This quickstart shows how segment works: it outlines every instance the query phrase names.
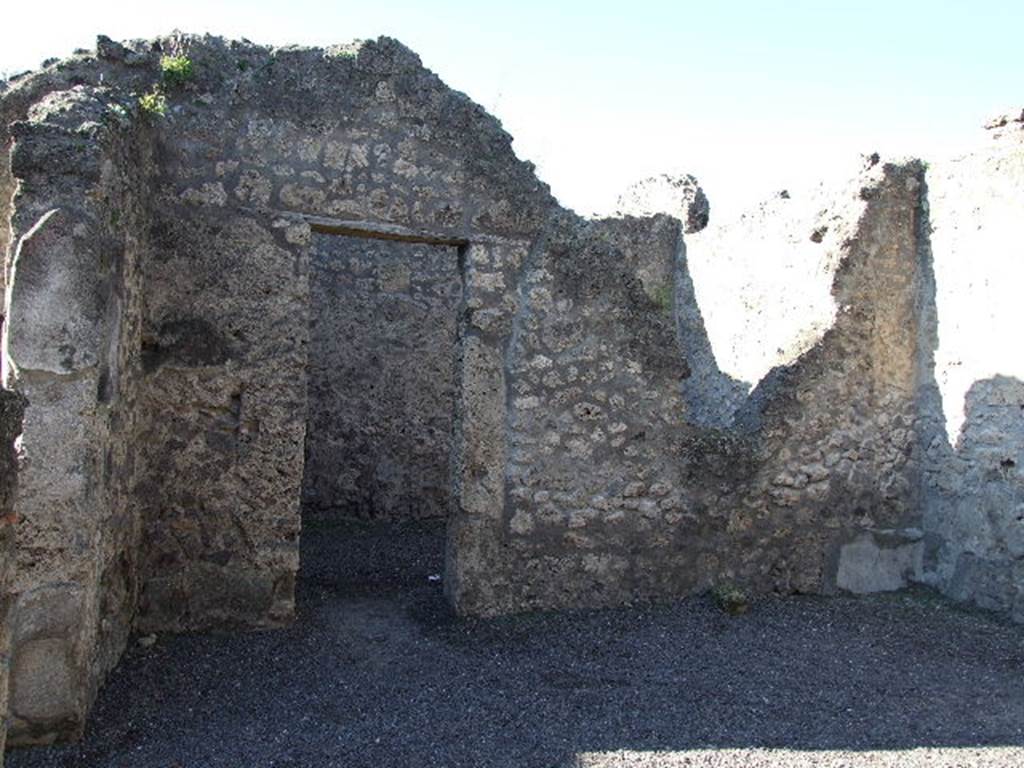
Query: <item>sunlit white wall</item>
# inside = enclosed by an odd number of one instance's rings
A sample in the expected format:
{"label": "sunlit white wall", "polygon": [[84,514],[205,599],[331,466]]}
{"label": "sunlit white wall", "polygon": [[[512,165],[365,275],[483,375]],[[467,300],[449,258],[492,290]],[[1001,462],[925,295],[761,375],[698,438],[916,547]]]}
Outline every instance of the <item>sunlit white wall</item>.
{"label": "sunlit white wall", "polygon": [[1010,376],[1024,381],[1024,346],[1018,338],[1024,319],[1024,145],[1007,136],[1003,141],[989,141],[989,148],[952,160],[932,163],[927,173],[932,228],[931,243],[935,271],[938,344],[935,356],[935,373],[941,394],[949,441],[955,445],[964,423],[966,393],[976,381],[999,375]]}

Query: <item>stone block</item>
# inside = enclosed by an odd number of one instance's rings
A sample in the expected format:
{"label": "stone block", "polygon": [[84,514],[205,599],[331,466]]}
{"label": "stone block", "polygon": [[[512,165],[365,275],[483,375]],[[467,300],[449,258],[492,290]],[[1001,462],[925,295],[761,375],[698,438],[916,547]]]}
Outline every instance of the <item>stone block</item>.
{"label": "stone block", "polygon": [[17,648],[12,661],[10,688],[10,704],[11,726],[8,736],[8,744],[16,746],[51,743],[55,740],[77,736],[84,724],[85,708],[85,688],[84,671],[74,664],[74,649],[67,638],[42,638],[23,644]]}
{"label": "stone block", "polygon": [[898,590],[906,587],[910,582],[920,579],[924,546],[918,531],[916,536],[895,535],[891,532],[864,532],[853,541],[840,547],[836,576],[836,584],[840,589],[857,594],[866,594]]}

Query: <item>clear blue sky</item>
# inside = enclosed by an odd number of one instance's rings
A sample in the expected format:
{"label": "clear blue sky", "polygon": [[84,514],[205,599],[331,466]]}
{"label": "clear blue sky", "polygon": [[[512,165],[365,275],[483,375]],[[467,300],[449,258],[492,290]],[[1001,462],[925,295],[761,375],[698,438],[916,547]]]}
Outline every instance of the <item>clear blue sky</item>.
{"label": "clear blue sky", "polygon": [[661,171],[694,173],[705,183],[715,211],[732,211],[773,191],[853,162],[857,152],[934,155],[980,140],[979,124],[993,112],[1024,104],[1024,0],[957,2],[934,0],[702,1],[566,2],[527,0],[516,2],[379,0],[322,2],[310,0],[60,2],[41,4],[15,3],[0,30],[0,72],[32,68],[44,58],[68,54],[74,47],[91,47],[98,32],[117,38],[147,37],[175,29],[245,37],[269,44],[328,44],[389,34],[418,51],[427,66],[496,114],[515,137],[517,153],[535,162],[562,201],[582,212],[610,207],[621,188],[639,177]]}

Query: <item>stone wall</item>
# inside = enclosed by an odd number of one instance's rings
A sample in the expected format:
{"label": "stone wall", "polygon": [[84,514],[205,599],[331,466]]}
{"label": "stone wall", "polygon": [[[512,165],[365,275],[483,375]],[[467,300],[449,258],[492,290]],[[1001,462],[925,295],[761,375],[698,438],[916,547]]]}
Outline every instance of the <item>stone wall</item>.
{"label": "stone wall", "polygon": [[8,251],[11,238],[10,224],[13,211],[13,202],[15,191],[15,181],[10,171],[10,159],[11,141],[6,124],[0,130],[0,137],[4,141],[0,146],[0,255],[4,255],[4,268],[0,277],[0,290],[6,294],[7,277],[6,270],[6,255]]}
{"label": "stone wall", "polygon": [[[872,167],[856,180],[855,192],[864,202],[848,227],[854,236],[839,243],[832,277],[837,319],[821,340],[789,365],[775,369],[744,402],[728,427],[707,426],[686,401],[687,380],[717,374],[699,316],[678,307],[692,292],[678,221],[664,217],[556,225],[533,247],[471,247],[467,266],[467,304],[487,307],[464,324],[458,472],[460,506],[452,525],[447,587],[457,607],[472,614],[536,608],[611,604],[697,592],[725,582],[781,592],[873,591],[902,586],[920,570],[919,464],[914,454],[918,345],[917,288],[926,276],[920,265],[921,167],[913,163]],[[514,284],[516,300],[501,302],[495,294]]]}
{"label": "stone wall", "polygon": [[134,233],[144,211],[146,155],[143,128],[120,121],[117,106],[102,89],[79,86],[43,95],[10,129],[13,139],[10,166],[18,184],[11,225],[4,351],[4,386],[16,388],[28,401],[20,447],[20,476],[13,508],[18,521],[14,601],[10,619],[12,662],[10,688],[11,744],[42,742],[78,734],[99,684],[121,654],[131,625],[135,602],[135,568],[138,528],[133,506],[136,377],[141,306],[137,263],[142,247]]}
{"label": "stone wall", "polygon": [[308,260],[288,239],[291,232],[248,214],[227,218],[199,207],[191,210],[163,196],[150,228],[151,256],[144,268],[145,283],[161,288],[148,292],[142,342],[144,424],[139,445],[143,467],[136,503],[142,516],[141,589],[137,626],[143,631],[279,625],[292,616],[294,575],[298,567],[298,507],[304,434],[308,285]]}
{"label": "stone wall", "polygon": [[[748,446],[753,441],[759,466],[733,506],[740,551],[777,547],[770,580],[783,590],[867,592],[899,588],[922,575],[921,504],[922,453],[918,444],[919,392],[926,384],[933,347],[925,317],[932,283],[923,169],[919,164],[886,165],[873,156],[848,184],[787,191],[731,222],[718,222],[691,240],[689,256],[717,362],[727,374],[749,381],[752,391],[738,402],[728,421]],[[704,412],[720,420],[730,411],[724,398],[704,404]]]}
{"label": "stone wall", "polygon": [[[147,630],[276,625],[291,617],[298,558],[299,510],[307,413],[311,257],[327,234],[353,234],[352,227],[378,227],[378,235],[453,245],[473,231],[518,231],[536,228],[553,202],[527,166],[516,159],[496,122],[463,96],[449,90],[407,49],[387,39],[348,49],[276,49],[191,38],[164,42],[163,48],[188,54],[195,65],[195,77],[184,89],[169,94],[169,114],[155,125],[158,163],[150,236],[153,254],[143,278],[149,287],[144,335],[148,424],[144,439],[148,486],[140,496],[145,530],[138,626]],[[397,498],[384,503],[394,511],[410,502]]]}
{"label": "stone wall", "polygon": [[[676,220],[661,218],[586,223],[563,219],[525,255],[521,249],[472,248],[467,269],[467,302],[489,308],[474,312],[462,333],[474,342],[474,355],[492,358],[501,371],[500,400],[491,404],[498,433],[475,440],[505,450],[494,456],[493,476],[504,488],[495,488],[490,510],[460,509],[461,517],[479,517],[483,511],[499,545],[497,556],[477,562],[455,542],[448,567],[457,606],[468,613],[496,613],[540,607],[620,603],[648,587],[646,577],[661,580],[650,590],[683,591],[671,579],[688,578],[669,566],[641,573],[644,565],[663,559],[672,542],[654,533],[651,520],[666,513],[657,503],[674,490],[670,485],[648,497],[648,488],[672,472],[674,435],[684,416],[678,394],[678,381],[689,373],[675,336],[670,295],[662,290],[669,284],[680,232]],[[641,264],[648,275],[652,297],[637,274]],[[458,526],[483,525],[484,520],[458,520]],[[478,378],[464,361],[463,376]],[[479,468],[463,467],[465,474],[479,475]],[[518,298],[515,303],[501,300],[501,294]]]}
{"label": "stone wall", "polygon": [[[450,90],[407,49],[388,39],[336,49],[273,49],[206,38],[175,37],[123,46],[101,38],[95,54],[81,53],[7,85],[0,103],[5,141],[15,138],[12,173],[3,177],[2,193],[17,188],[12,240],[26,256],[58,246],[69,265],[33,295],[37,282],[24,277],[12,303],[18,326],[8,339],[9,384],[29,394],[21,500],[24,523],[17,584],[24,614],[45,613],[45,626],[26,625],[25,643],[43,642],[46,665],[22,653],[27,681],[42,667],[58,671],[47,680],[14,688],[39,691],[51,709],[22,713],[42,739],[76,733],[92,691],[123,640],[123,613],[142,631],[278,625],[293,615],[306,416],[311,229],[369,227],[374,236],[409,239],[450,248],[465,243],[470,233],[535,235],[556,205],[529,165],[516,159],[499,124],[463,95]],[[162,117],[139,109],[138,95],[158,87],[161,55],[184,53],[194,62],[195,76],[181,87],[166,88],[167,109]],[[53,375],[37,381],[29,355],[52,359]],[[145,188],[136,204],[111,191],[118,185]],[[104,137],[128,133],[123,154]],[[132,146],[142,156],[123,166]]]}
{"label": "stone wall", "polygon": [[852,238],[868,202],[860,197],[859,168],[851,168],[849,178],[832,180],[813,188],[784,190],[732,219],[712,218],[708,227],[687,238],[687,261],[694,286],[692,304],[702,315],[715,363],[726,383],[698,379],[690,396],[695,408],[695,417],[712,426],[726,426],[749,392],[772,370],[791,363],[818,343],[835,321],[836,303],[832,292],[834,275],[842,255],[843,244]]}
{"label": "stone wall", "polygon": [[[913,407],[887,412],[874,403],[870,406],[875,433],[893,443],[887,450],[876,438],[871,453],[888,450],[894,460],[902,451],[913,468],[906,478],[919,487],[901,492],[899,507],[919,510],[918,514],[896,516],[865,539],[855,539],[842,548],[848,558],[862,558],[863,566],[840,563],[838,583],[854,589],[903,586],[908,578],[932,585],[956,599],[1022,618],[1022,494],[1017,468],[1021,460],[1020,408],[1024,361],[1005,333],[1017,323],[1016,279],[1021,226],[1019,201],[1024,183],[1024,134],[1018,113],[992,123],[986,143],[962,156],[930,162],[925,173],[918,230],[918,275],[908,288],[915,304],[902,310],[916,330],[916,390]],[[809,190],[788,190],[732,222],[719,222],[689,239],[689,259],[716,360],[725,374],[755,382],[772,380],[771,366],[828,337],[842,323],[839,304],[822,298],[823,281],[841,254],[841,244],[861,237],[849,225],[860,220],[869,203],[854,182],[847,192],[831,183]],[[907,361],[913,353],[907,339],[885,341],[894,361]],[[895,566],[905,572],[902,578],[880,577],[875,564]],[[717,397],[705,409],[715,419],[730,411]],[[858,450],[848,455],[856,469],[864,452]],[[892,298],[872,298],[876,306],[891,306]],[[796,484],[814,484],[809,473]],[[781,474],[782,492],[791,473]],[[832,399],[849,407],[850,397]],[[829,364],[839,368],[845,355]]]}
{"label": "stone wall", "polygon": [[[27,398],[20,455],[12,618],[11,741],[40,742],[78,735],[97,687],[122,650],[132,627],[144,632],[279,626],[293,617],[302,499],[319,512],[387,516],[450,513],[445,591],[459,613],[490,614],[539,608],[609,605],[689,594],[727,583],[774,592],[872,592],[924,579],[954,595],[1020,615],[1019,371],[987,357],[965,379],[956,361],[977,355],[983,328],[970,325],[956,278],[965,251],[985,253],[1016,236],[1020,151],[951,167],[949,179],[988,174],[1003,181],[960,198],[935,175],[931,212],[922,164],[869,162],[848,187],[811,196],[813,211],[788,220],[789,193],[743,224],[683,238],[706,223],[708,207],[689,178],[661,197],[687,201],[686,224],[630,198],[646,215],[588,222],[559,207],[494,119],[423,67],[416,55],[389,38],[331,49],[269,48],[214,39],[177,36],[123,46],[101,38],[96,52],[48,66],[0,91],[0,143],[12,150],[0,173],[0,205],[9,210],[3,380]],[[137,95],[156,88],[164,53],[189,55],[195,74],[184,85],[164,85],[165,115],[142,112]],[[978,195],[988,209],[982,229],[949,229]],[[948,443],[950,402],[967,395],[957,448]],[[1004,280],[992,280],[981,292],[1001,308]]]}
{"label": "stone wall", "polygon": [[990,123],[986,144],[963,156],[930,164],[928,175],[928,194],[933,230],[930,241],[935,274],[935,312],[931,315],[936,346],[932,385],[923,398],[926,414],[921,437],[928,459],[925,488],[926,580],[956,599],[1006,613],[1024,622],[1024,418],[1024,352],[1013,340],[1013,329],[1020,324],[1019,269],[1024,252],[1024,223],[1020,202],[1024,195],[1024,127],[1019,112]]}
{"label": "stone wall", "polygon": [[857,593],[898,589],[920,574],[920,500],[921,464],[917,441],[918,391],[923,374],[922,359],[930,350],[921,328],[920,299],[930,273],[922,245],[929,227],[923,197],[923,166],[917,162],[872,165],[855,182],[856,195],[866,204],[841,244],[831,292],[836,305],[835,321],[818,342],[793,363],[773,370],[755,388],[737,418],[738,428],[755,431],[763,464],[743,496],[743,517],[732,524],[742,531],[740,551],[774,550],[770,563],[762,564],[759,579],[780,591],[817,592],[839,589]]}
{"label": "stone wall", "polygon": [[308,406],[303,504],[305,514],[397,519],[447,516],[450,498],[451,433],[453,428],[456,313],[461,299],[461,276],[457,248],[316,234],[312,249]]}

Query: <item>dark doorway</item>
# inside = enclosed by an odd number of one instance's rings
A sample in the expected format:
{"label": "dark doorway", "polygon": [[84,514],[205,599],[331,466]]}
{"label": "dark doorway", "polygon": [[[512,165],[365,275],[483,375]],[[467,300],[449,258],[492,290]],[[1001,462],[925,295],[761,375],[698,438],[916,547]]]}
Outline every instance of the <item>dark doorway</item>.
{"label": "dark doorway", "polygon": [[303,490],[303,577],[330,589],[351,592],[379,591],[438,578],[443,569],[445,527],[451,496],[450,470],[455,394],[456,319],[462,293],[458,247],[315,233],[311,247],[308,411]]}

